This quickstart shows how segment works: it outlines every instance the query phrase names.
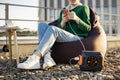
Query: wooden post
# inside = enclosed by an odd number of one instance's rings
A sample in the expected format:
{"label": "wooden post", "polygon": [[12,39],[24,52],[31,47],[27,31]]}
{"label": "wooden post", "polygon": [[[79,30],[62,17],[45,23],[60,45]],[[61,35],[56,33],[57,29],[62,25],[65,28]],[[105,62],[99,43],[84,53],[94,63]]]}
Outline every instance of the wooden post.
{"label": "wooden post", "polygon": [[17,63],[18,65],[19,61],[19,55],[18,48],[17,37],[17,33],[15,29],[13,32],[14,36],[14,40],[15,50],[15,55]]}
{"label": "wooden post", "polygon": [[9,47],[10,59],[10,64],[12,64],[12,39],[11,38],[12,34],[11,30],[8,30],[8,34],[9,42]]}

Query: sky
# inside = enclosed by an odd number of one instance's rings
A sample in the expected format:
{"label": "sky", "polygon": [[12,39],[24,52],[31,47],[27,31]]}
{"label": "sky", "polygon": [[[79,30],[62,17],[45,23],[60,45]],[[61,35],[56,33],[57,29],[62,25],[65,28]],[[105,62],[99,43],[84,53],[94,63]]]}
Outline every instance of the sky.
{"label": "sky", "polygon": [[[9,9],[9,18],[12,19],[27,19],[38,20],[38,9],[36,8],[32,8],[24,7],[20,6],[22,7],[16,6],[10,6]],[[36,31],[37,29],[38,22],[33,22],[29,21],[31,22],[25,21],[12,21],[15,26],[18,26],[23,29],[24,28],[29,28],[27,29],[32,30]],[[17,4],[27,5],[38,6],[38,0],[0,0],[0,3],[4,3]],[[4,5],[0,5],[0,18],[5,18],[5,6]],[[0,20],[0,26],[5,25],[5,22],[2,20]]]}

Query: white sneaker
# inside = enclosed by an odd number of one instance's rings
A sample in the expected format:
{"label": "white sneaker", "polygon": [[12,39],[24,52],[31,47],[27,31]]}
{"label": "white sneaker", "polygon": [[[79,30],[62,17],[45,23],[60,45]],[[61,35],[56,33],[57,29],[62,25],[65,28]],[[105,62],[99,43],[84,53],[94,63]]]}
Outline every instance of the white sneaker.
{"label": "white sneaker", "polygon": [[28,58],[25,62],[21,63],[18,64],[17,68],[24,69],[40,69],[41,68],[40,65],[40,60],[39,62],[40,58],[40,57],[34,54]]}
{"label": "white sneaker", "polygon": [[52,60],[51,53],[49,51],[46,55],[45,53],[44,60],[43,69],[46,70],[47,70],[52,67],[56,65],[56,64],[53,59]]}

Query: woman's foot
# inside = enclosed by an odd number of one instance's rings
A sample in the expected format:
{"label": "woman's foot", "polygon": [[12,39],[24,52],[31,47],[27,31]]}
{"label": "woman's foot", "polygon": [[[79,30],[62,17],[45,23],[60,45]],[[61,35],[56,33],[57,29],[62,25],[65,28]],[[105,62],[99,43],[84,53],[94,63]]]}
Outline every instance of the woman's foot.
{"label": "woman's foot", "polygon": [[24,69],[40,69],[41,68],[40,63],[40,57],[35,54],[34,54],[28,58],[25,62],[21,63],[18,64],[17,68]]}
{"label": "woman's foot", "polygon": [[52,60],[51,53],[49,51],[46,55],[45,53],[44,59],[43,70],[47,70],[52,67],[56,65],[56,64],[53,59]]}

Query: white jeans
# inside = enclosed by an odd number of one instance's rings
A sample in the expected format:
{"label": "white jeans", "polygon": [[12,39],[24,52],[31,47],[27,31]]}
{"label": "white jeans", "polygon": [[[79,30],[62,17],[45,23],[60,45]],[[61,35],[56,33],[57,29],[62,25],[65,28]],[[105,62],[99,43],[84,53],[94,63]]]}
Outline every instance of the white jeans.
{"label": "white jeans", "polygon": [[64,30],[60,28],[53,26],[49,26],[48,24],[44,23],[40,23],[38,26],[38,30],[39,44],[36,49],[38,51],[42,54],[42,56],[51,49],[51,48],[55,42],[64,42],[75,41],[83,38],[84,37],[79,37]]}

